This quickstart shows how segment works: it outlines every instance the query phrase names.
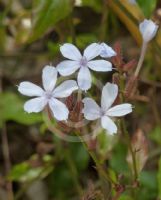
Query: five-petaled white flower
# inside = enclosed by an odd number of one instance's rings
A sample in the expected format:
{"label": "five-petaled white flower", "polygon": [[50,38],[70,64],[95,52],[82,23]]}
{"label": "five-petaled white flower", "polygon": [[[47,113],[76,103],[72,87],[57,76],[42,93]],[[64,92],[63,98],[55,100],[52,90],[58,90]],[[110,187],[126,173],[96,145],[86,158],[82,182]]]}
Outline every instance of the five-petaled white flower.
{"label": "five-petaled white flower", "polygon": [[18,88],[18,90],[21,94],[32,97],[36,97],[37,98],[33,98],[25,103],[24,106],[24,110],[29,113],[34,112],[36,113],[41,111],[46,107],[44,106],[48,105],[52,112],[52,113],[56,119],[60,121],[63,120],[67,120],[69,112],[68,109],[65,104],[58,100],[57,98],[63,98],[69,96],[73,91],[78,89],[78,87],[76,81],[72,80],[68,80],[63,82],[62,84],[55,88],[56,83],[57,79],[57,71],[55,67],[49,66],[45,66],[43,70],[42,75],[43,89],[40,87],[30,82],[24,81],[26,82],[21,82]]}
{"label": "five-petaled white flower", "polygon": [[101,43],[100,45],[101,51],[100,52],[100,56],[104,58],[109,58],[115,56],[116,56],[116,52],[109,46],[105,43]]}
{"label": "five-petaled white flower", "polygon": [[84,107],[82,111],[84,113],[84,117],[88,120],[92,120],[101,119],[101,124],[104,129],[106,129],[109,134],[112,134],[117,133],[117,127],[111,118],[112,117],[118,117],[123,116],[127,114],[132,112],[132,105],[128,103],[125,103],[111,107],[115,100],[118,94],[118,86],[115,84],[107,83],[103,88],[102,92],[101,103],[101,107],[98,106],[98,105],[93,99],[89,98],[85,98],[83,99]]}
{"label": "five-petaled white flower", "polygon": [[73,44],[66,43],[60,47],[60,50],[63,56],[66,58],[70,59],[71,60],[66,60],[57,65],[57,69],[59,73],[63,76],[67,76],[72,74],[78,70],[79,69],[77,80],[78,82],[78,86],[83,90],[88,90],[91,86],[92,79],[91,76],[89,68],[90,69],[96,71],[106,72],[108,71],[112,71],[112,64],[109,62],[105,60],[91,60],[94,58],[100,55],[101,47],[100,49],[100,44],[96,43],[93,43],[87,47],[84,51],[83,55],[82,56],[79,50],[78,50],[76,46],[72,45]]}
{"label": "five-petaled white flower", "polygon": [[155,24],[152,20],[149,20],[145,19],[144,21],[140,23],[139,28],[142,35],[143,41],[147,43],[148,42],[153,39],[156,34],[157,30],[158,30],[159,26]]}

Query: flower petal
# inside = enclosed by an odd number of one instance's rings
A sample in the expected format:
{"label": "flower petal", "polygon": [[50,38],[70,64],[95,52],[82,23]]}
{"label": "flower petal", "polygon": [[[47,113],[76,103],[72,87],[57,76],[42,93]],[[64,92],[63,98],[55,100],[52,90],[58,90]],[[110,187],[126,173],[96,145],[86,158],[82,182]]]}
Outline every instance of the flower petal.
{"label": "flower petal", "polygon": [[64,60],[66,61],[63,61],[57,65],[57,69],[59,73],[63,76],[67,76],[72,74],[78,69],[79,69],[80,66],[78,62],[76,61]]}
{"label": "flower petal", "polygon": [[68,119],[69,111],[65,104],[58,100],[54,98],[52,98],[49,102],[49,106],[55,118],[59,121],[66,120]]}
{"label": "flower petal", "polygon": [[101,105],[102,109],[106,112],[113,103],[115,100],[118,94],[118,86],[116,84],[106,83],[107,84],[103,87],[101,101]]}
{"label": "flower petal", "polygon": [[109,134],[112,135],[115,133],[117,133],[117,127],[113,121],[111,120],[113,119],[108,118],[110,117],[104,116],[101,118],[101,123],[103,128],[106,129]]}
{"label": "flower petal", "polygon": [[80,88],[81,89],[86,91],[87,90],[90,88],[91,88],[91,83],[92,81],[90,71],[87,67],[81,67],[78,73],[78,84]]}
{"label": "flower petal", "polygon": [[63,44],[60,48],[60,50],[63,56],[66,58],[77,61],[81,59],[82,57],[81,53],[80,52],[77,47],[72,44],[68,43]]}
{"label": "flower petal", "polygon": [[43,70],[42,75],[43,86],[46,91],[52,91],[54,89],[57,79],[57,71],[55,67],[49,66],[45,66]]}
{"label": "flower petal", "polygon": [[100,55],[100,49],[101,51],[100,46],[98,43],[93,43],[91,44],[84,50],[84,54],[83,54],[86,58],[88,61]]}
{"label": "flower petal", "polygon": [[72,94],[72,92],[78,89],[78,85],[77,85],[76,81],[72,80],[68,80],[66,81],[65,81],[60,85],[53,91],[53,97],[60,98],[68,97],[68,96]]}
{"label": "flower petal", "polygon": [[83,114],[84,112],[84,117],[88,120],[95,120],[101,117],[101,110],[100,108],[94,100],[90,98],[85,98],[81,101],[84,103],[84,107],[82,111]]}
{"label": "flower petal", "polygon": [[112,71],[112,64],[110,62],[103,60],[96,60],[92,61],[89,61],[88,63],[88,67],[93,70],[96,71],[102,71],[103,72]]}
{"label": "flower petal", "polygon": [[147,42],[148,42],[153,39],[156,34],[157,30],[158,30],[159,26],[155,24],[152,20],[149,20],[145,19],[144,21],[139,24],[139,28],[142,35],[144,41]]}
{"label": "flower petal", "polygon": [[18,87],[18,91],[22,94],[28,96],[42,96],[44,92],[44,90],[40,87],[30,82],[26,81],[23,82],[22,81]]}
{"label": "flower petal", "polygon": [[47,103],[47,100],[43,97],[36,97],[38,98],[34,98],[28,101],[24,104],[24,110],[29,113],[33,113],[31,112],[37,113],[43,110]]}
{"label": "flower petal", "polygon": [[128,103],[124,103],[124,104],[117,105],[109,109],[106,113],[108,116],[117,117],[123,116],[127,114],[132,112],[132,105]]}
{"label": "flower petal", "polygon": [[101,49],[100,56],[104,58],[109,58],[117,55],[116,54],[116,53],[111,47],[104,43],[101,43],[100,46]]}

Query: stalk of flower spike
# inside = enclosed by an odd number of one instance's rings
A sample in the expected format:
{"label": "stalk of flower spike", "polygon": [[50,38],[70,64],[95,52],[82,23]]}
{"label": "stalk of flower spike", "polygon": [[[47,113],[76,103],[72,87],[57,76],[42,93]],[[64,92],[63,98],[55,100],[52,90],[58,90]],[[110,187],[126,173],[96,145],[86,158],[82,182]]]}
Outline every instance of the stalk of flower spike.
{"label": "stalk of flower spike", "polygon": [[[123,135],[124,135],[128,145],[130,153],[131,153],[132,160],[133,164],[133,168],[134,174],[133,176],[134,182],[137,181],[138,176],[136,162],[135,152],[133,150],[129,134],[127,130],[125,120],[123,119],[121,119],[121,131]],[[123,77],[122,79],[122,74],[120,74],[120,87],[121,91],[124,91],[125,87],[125,81]],[[122,92],[120,94],[122,104],[124,101],[124,96]]]}
{"label": "stalk of flower spike", "polygon": [[143,43],[140,56],[136,69],[134,75],[136,78],[138,76],[142,66],[144,59],[147,48],[147,44],[148,43],[144,42]]}
{"label": "stalk of flower spike", "polygon": [[98,170],[98,174],[100,174],[105,180],[110,182],[111,184],[116,185],[117,185],[117,182],[112,179],[107,173],[107,172],[103,167],[101,162],[100,164],[100,162],[94,152],[94,151],[89,149],[87,144],[84,140],[80,133],[76,132],[76,134],[82,143],[84,147],[89,154],[92,159],[95,163],[96,165],[96,169]]}

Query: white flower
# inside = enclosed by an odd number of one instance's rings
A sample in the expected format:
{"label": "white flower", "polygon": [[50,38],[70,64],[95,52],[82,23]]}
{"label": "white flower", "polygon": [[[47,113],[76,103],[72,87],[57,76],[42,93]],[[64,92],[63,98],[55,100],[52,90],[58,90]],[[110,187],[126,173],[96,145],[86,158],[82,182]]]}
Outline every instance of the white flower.
{"label": "white flower", "polygon": [[21,94],[32,97],[36,97],[37,98],[33,98],[25,103],[24,106],[24,110],[29,113],[35,112],[36,113],[41,111],[45,108],[44,107],[48,105],[52,112],[54,116],[57,120],[64,120],[68,119],[68,116],[69,112],[65,104],[58,100],[56,99],[59,98],[63,98],[69,96],[73,91],[78,89],[78,87],[76,81],[72,80],[68,80],[63,82],[62,84],[55,88],[56,83],[57,79],[57,71],[55,67],[47,66],[45,66],[43,70],[42,75],[43,89],[40,87],[30,82],[24,81],[26,82],[21,82],[18,88],[18,90]]}
{"label": "white flower", "polygon": [[132,112],[132,105],[128,103],[126,103],[118,105],[111,107],[115,100],[118,94],[118,86],[115,84],[107,83],[103,88],[102,92],[101,103],[101,107],[99,107],[95,101],[93,99],[89,98],[85,98],[83,99],[84,107],[82,112],[84,113],[84,117],[88,120],[92,120],[101,119],[101,124],[104,129],[106,129],[109,134],[112,134],[117,133],[117,127],[111,118],[112,117],[118,117],[123,116],[127,114]]}
{"label": "white flower", "polygon": [[158,30],[159,26],[155,24],[152,20],[149,20],[145,19],[144,21],[140,23],[139,28],[143,38],[143,41],[147,43],[148,42],[153,39],[156,34],[157,30]]}
{"label": "white flower", "polygon": [[87,47],[84,51],[83,55],[82,56],[79,50],[78,50],[76,46],[72,45],[73,44],[66,43],[60,47],[60,50],[61,52],[64,57],[69,59],[71,60],[66,60],[57,65],[57,69],[59,73],[63,76],[67,76],[72,74],[78,70],[79,69],[78,75],[77,79],[79,87],[83,90],[88,90],[91,86],[91,81],[92,83],[90,71],[89,69],[96,71],[101,71],[103,72],[112,71],[112,64],[109,62],[105,60],[96,60],[92,61],[92,59],[100,55],[100,45],[97,43],[93,43]]}
{"label": "white flower", "polygon": [[100,56],[104,58],[109,58],[117,55],[116,54],[116,53],[111,47],[104,43],[101,43],[100,45],[101,51],[100,52]]}

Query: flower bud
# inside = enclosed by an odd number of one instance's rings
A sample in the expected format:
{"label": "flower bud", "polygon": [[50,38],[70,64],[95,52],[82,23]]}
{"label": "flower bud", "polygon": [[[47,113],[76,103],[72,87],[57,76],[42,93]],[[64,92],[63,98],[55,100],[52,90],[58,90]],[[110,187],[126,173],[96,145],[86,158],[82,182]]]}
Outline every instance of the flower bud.
{"label": "flower bud", "polygon": [[100,56],[104,58],[109,58],[117,55],[116,54],[116,53],[111,47],[104,43],[101,43],[100,45],[101,51],[100,52]]}
{"label": "flower bud", "polygon": [[145,19],[144,21],[140,23],[139,28],[143,38],[143,41],[147,43],[148,42],[153,39],[156,34],[157,31],[159,26],[155,24],[152,20],[149,20]]}

